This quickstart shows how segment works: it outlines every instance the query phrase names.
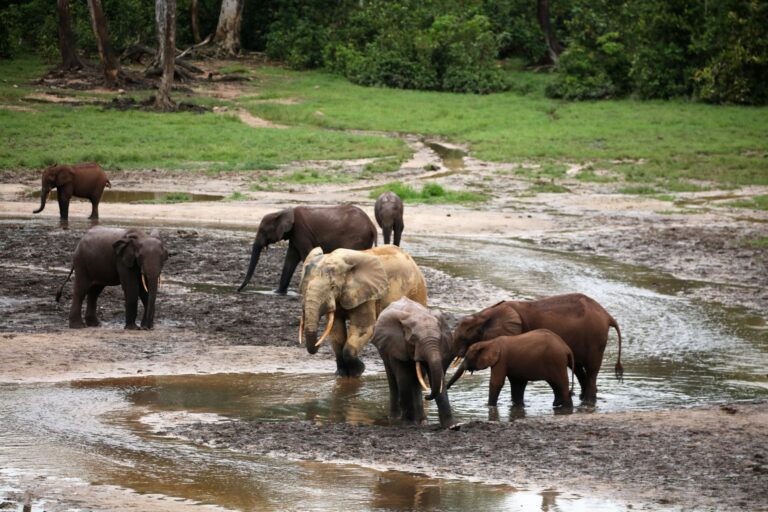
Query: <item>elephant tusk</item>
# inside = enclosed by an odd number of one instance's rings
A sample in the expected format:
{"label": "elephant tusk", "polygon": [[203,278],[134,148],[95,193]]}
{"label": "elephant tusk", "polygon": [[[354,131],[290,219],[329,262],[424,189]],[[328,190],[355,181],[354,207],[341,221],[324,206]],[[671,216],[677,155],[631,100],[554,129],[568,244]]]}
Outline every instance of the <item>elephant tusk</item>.
{"label": "elephant tusk", "polygon": [[461,356],[456,356],[450,367],[453,369],[457,368],[461,363],[463,361],[463,357]]}
{"label": "elephant tusk", "polygon": [[304,322],[304,317],[303,312],[300,320],[299,333],[299,338],[298,338],[300,346],[304,344],[303,334]]}
{"label": "elephant tusk", "polygon": [[148,293],[148,288],[144,274],[142,272],[141,277],[141,279],[144,290]]}
{"label": "elephant tusk", "polygon": [[423,391],[428,392],[430,392],[430,388],[427,386],[423,377],[421,366],[421,363],[418,361],[416,361],[416,372],[417,378],[419,382],[422,387]]}
{"label": "elephant tusk", "polygon": [[330,311],[329,316],[328,323],[321,337],[315,345],[315,348],[319,346],[323,343],[330,333],[333,326],[335,315],[335,311]]}

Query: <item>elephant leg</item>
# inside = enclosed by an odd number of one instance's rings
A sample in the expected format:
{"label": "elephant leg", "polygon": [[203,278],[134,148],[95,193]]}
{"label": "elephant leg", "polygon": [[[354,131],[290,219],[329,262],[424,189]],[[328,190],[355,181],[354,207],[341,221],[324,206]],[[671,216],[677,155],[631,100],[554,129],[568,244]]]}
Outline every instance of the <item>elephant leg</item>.
{"label": "elephant leg", "polygon": [[358,377],[363,373],[365,366],[363,362],[359,359],[359,354],[363,347],[372,337],[376,318],[375,315],[375,310],[371,308],[370,315],[367,314],[351,316],[349,328],[346,343],[343,347],[342,354],[343,363],[345,366],[350,377]]}
{"label": "elephant leg", "polygon": [[596,365],[586,365],[585,367],[586,379],[585,377],[586,384],[586,388],[583,389],[582,397],[582,401],[588,404],[596,404],[597,386],[597,378],[601,364]]}
{"label": "elephant leg", "polygon": [[577,362],[575,365],[574,372],[579,384],[581,390],[580,397],[581,400],[584,400],[587,387],[587,373],[583,364]]}
{"label": "elephant leg", "polygon": [[390,242],[392,231],[392,227],[390,226],[386,226],[382,228],[382,232],[385,244],[389,244]]}
{"label": "elephant leg", "polygon": [[569,389],[569,385],[567,371],[563,371],[561,375],[558,375],[546,381],[551,387],[554,394],[554,398],[553,407],[557,407],[572,408],[572,401]]}
{"label": "elephant leg", "polygon": [[402,414],[397,379],[397,369],[392,367],[390,363],[385,360],[384,364],[388,382],[390,402],[390,407],[389,416],[390,420],[396,420],[401,418]]}
{"label": "elephant leg", "polygon": [[416,376],[415,363],[411,361],[403,366],[402,376],[400,384],[400,395],[402,403],[403,415],[403,420],[418,424],[423,422],[425,418],[421,388]]}
{"label": "elephant leg", "polygon": [[400,246],[401,236],[404,226],[402,223],[395,223],[394,230],[394,245],[395,245],[399,247]]}
{"label": "elephant leg", "polygon": [[510,377],[509,379],[511,387],[511,395],[513,406],[517,406],[520,407],[524,406],[524,394],[528,381],[523,379],[514,379]]}
{"label": "elephant leg", "polygon": [[490,382],[489,383],[489,393],[488,406],[496,407],[497,405],[499,395],[504,385],[505,375],[500,371],[495,371],[495,369],[492,369]]}
{"label": "elephant leg", "polygon": [[60,212],[60,218],[63,220],[68,220],[68,214],[70,198],[66,191],[62,189],[58,189],[57,194]]}
{"label": "elephant leg", "polygon": [[275,293],[283,295],[286,294],[293,274],[301,258],[296,248],[290,243],[285,258],[279,286]]}
{"label": "elephant leg", "polygon": [[99,199],[90,198],[92,199],[90,199],[92,206],[92,211],[90,216],[89,219],[98,219],[99,217],[98,209],[99,203]]}
{"label": "elephant leg", "polygon": [[87,305],[86,309],[85,322],[87,326],[95,327],[100,325],[100,322],[97,317],[97,302],[98,298],[105,286],[101,285],[92,285],[87,293]]}
{"label": "elephant leg", "polygon": [[334,352],[337,366],[336,375],[342,377],[348,377],[349,374],[343,359],[343,350],[347,340],[347,332],[346,321],[342,318],[337,318],[334,323],[330,336],[332,341],[332,348]]}
{"label": "elephant leg", "polygon": [[76,272],[73,288],[73,292],[72,301],[69,314],[69,328],[84,328],[85,326],[81,317],[82,303],[88,291],[89,286],[85,279],[79,277],[78,273]]}
{"label": "elephant leg", "polygon": [[138,299],[139,295],[138,290],[140,285],[136,283],[122,281],[122,287],[125,298],[125,308],[126,314],[125,329],[132,330],[138,329],[136,323],[138,304]]}

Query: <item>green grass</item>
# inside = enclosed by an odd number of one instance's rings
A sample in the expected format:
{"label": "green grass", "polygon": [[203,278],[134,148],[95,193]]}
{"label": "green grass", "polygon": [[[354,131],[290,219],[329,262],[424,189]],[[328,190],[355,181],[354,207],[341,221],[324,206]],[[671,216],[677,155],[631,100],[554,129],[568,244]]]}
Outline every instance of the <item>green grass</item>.
{"label": "green grass", "polygon": [[768,236],[759,237],[750,239],[746,239],[742,240],[742,244],[746,246],[761,249],[768,249]]}
{"label": "green grass", "polygon": [[617,181],[617,178],[615,176],[598,174],[592,169],[585,169],[580,172],[575,176],[576,180],[583,182],[602,183],[608,183]]}
{"label": "green grass", "polygon": [[628,186],[622,187],[617,190],[618,193],[636,195],[654,195],[659,193],[659,190],[653,187],[644,185],[637,185],[635,186]]}
{"label": "green grass", "polygon": [[464,203],[481,202],[487,200],[486,196],[478,193],[462,191],[447,190],[436,183],[425,183],[419,191],[408,185],[398,182],[392,182],[379,187],[370,192],[369,197],[373,199],[377,198],[382,193],[389,191],[395,192],[405,203],[426,203],[430,204],[445,203]]}
{"label": "green grass", "polygon": [[331,171],[324,171],[316,169],[304,169],[293,172],[287,176],[274,178],[274,181],[289,183],[306,184],[346,183],[356,181],[356,177],[343,174],[336,174]]}
{"label": "green grass", "polygon": [[732,202],[726,203],[726,206],[741,208],[747,208],[759,210],[768,210],[768,195],[758,195],[749,200],[740,200]]}
{"label": "green grass", "polygon": [[532,186],[527,189],[530,191],[536,193],[562,193],[571,192],[568,188],[557,184],[553,182],[549,183],[541,183],[536,183]]}
{"label": "green grass", "polygon": [[226,201],[240,201],[249,199],[249,197],[242,193],[238,191],[235,191],[225,198]]}

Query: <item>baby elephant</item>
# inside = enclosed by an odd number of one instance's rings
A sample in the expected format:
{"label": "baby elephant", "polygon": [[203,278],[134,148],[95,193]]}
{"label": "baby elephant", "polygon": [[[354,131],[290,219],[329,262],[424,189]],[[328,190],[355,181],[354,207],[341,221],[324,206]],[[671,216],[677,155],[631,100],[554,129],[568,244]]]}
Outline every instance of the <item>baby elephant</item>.
{"label": "baby elephant", "polygon": [[[488,406],[496,406],[499,394],[504,384],[505,378],[509,379],[513,404],[522,406],[525,389],[528,381],[545,380],[551,387],[555,396],[553,407],[572,407],[571,392],[569,386],[567,368],[574,369],[574,356],[567,344],[556,334],[546,329],[538,329],[515,336],[501,336],[488,341],[475,343],[469,347],[464,360],[448,384],[449,388],[467,370],[473,371],[492,367],[489,391]],[[571,388],[573,384],[573,373],[571,379]]]}
{"label": "baby elephant", "polygon": [[72,196],[85,198],[90,200],[92,207],[91,219],[99,219],[98,207],[105,186],[111,188],[111,184],[101,166],[96,163],[90,162],[73,165],[52,165],[43,171],[41,182],[41,205],[34,213],[39,213],[45,208],[47,196],[52,189],[56,187],[60,212],[60,217],[63,221],[68,219],[69,203]]}
{"label": "baby elephant", "polygon": [[403,203],[400,197],[393,192],[389,191],[382,194],[378,197],[375,203],[374,210],[375,217],[378,224],[381,228],[385,244],[389,244],[391,235],[394,228],[394,245],[400,246],[401,235],[404,227],[403,220]]}
{"label": "baby elephant", "polygon": [[[96,313],[97,299],[106,286],[121,285],[125,296],[126,329],[136,329],[137,306],[140,298],[144,308],[144,313],[141,323],[141,329],[152,329],[156,299],[162,267],[169,255],[155,229],[149,236],[139,229],[130,229],[106,228],[97,226],[87,231],[78,244],[75,250],[72,269],[56,295],[58,303],[64,286],[73,272],[75,272],[72,301],[69,317],[69,327],[74,328],[100,325]],[[87,294],[87,307],[84,325],[81,315],[81,305]]]}

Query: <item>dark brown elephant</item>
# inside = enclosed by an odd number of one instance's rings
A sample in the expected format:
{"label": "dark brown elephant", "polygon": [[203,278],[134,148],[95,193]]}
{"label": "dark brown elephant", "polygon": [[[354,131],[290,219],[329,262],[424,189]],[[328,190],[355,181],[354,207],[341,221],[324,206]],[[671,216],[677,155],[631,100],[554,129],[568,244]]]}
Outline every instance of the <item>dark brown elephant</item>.
{"label": "dark brown elephant", "polygon": [[452,414],[445,384],[445,372],[452,361],[451,346],[451,333],[446,321],[440,312],[433,312],[421,304],[403,296],[385,308],[376,322],[372,340],[384,362],[390,393],[390,418],[419,423],[425,420],[422,391],[429,393],[427,400],[436,399],[441,426],[447,427],[453,423]]}
{"label": "dark brown elephant", "polygon": [[403,217],[403,203],[400,197],[393,192],[389,191],[380,195],[377,199],[374,206],[374,212],[376,221],[381,228],[385,244],[389,244],[394,229],[394,245],[400,246],[401,235],[404,228]]}
{"label": "dark brown elephant", "polygon": [[[466,370],[473,371],[491,367],[488,405],[495,407],[506,378],[510,381],[512,401],[515,406],[524,406],[524,392],[528,382],[544,380],[550,385],[555,396],[553,407],[572,407],[571,392],[569,386],[567,368],[574,369],[574,356],[570,348],[558,335],[547,329],[538,329],[514,336],[501,336],[493,339],[472,344],[469,348],[461,365],[449,382],[448,387],[457,381]],[[573,383],[571,376],[571,388]]]}
{"label": "dark brown elephant", "polygon": [[615,328],[618,336],[618,355],[615,370],[616,377],[621,379],[623,372],[621,361],[621,334],[617,322],[599,303],[582,294],[566,294],[533,301],[504,301],[460,320],[454,331],[453,351],[455,356],[462,357],[472,343],[504,336],[515,335],[537,329],[549,329],[561,337],[573,352],[576,366],[575,373],[581,388],[581,399],[586,402],[595,402],[597,390],[596,379],[601,366],[610,326]]}
{"label": "dark brown elephant", "polygon": [[306,207],[302,206],[286,209],[266,215],[262,218],[253,246],[249,267],[245,279],[237,291],[242,291],[250,281],[262,250],[268,246],[281,240],[289,240],[289,245],[285,258],[279,286],[276,293],[285,294],[298,263],[304,260],[313,248],[320,247],[327,253],[340,248],[361,250],[373,247],[376,241],[377,233],[375,226],[366,213],[356,206],[350,205],[341,205],[332,207]]}
{"label": "dark brown elephant", "polygon": [[[69,317],[69,327],[74,328],[100,325],[96,313],[97,299],[106,286],[121,285],[125,296],[126,329],[137,329],[135,324],[139,298],[144,306],[144,313],[141,323],[141,329],[151,329],[153,325],[156,299],[161,271],[164,264],[168,257],[168,253],[156,229],[149,235],[138,229],[105,228],[97,226],[87,231],[78,244],[74,253],[72,269],[56,295],[59,302],[64,285],[75,271],[72,302]],[[87,294],[87,306],[84,324],[81,315],[82,303]]]}
{"label": "dark brown elephant", "polygon": [[54,165],[47,168],[43,171],[41,189],[41,205],[34,213],[40,213],[45,207],[47,198],[51,190],[56,188],[60,212],[60,217],[63,221],[68,219],[69,202],[72,196],[84,198],[90,200],[92,207],[90,219],[95,219],[99,217],[98,208],[105,186],[111,188],[111,184],[107,177],[105,172],[99,164],[92,162],[73,165]]}

